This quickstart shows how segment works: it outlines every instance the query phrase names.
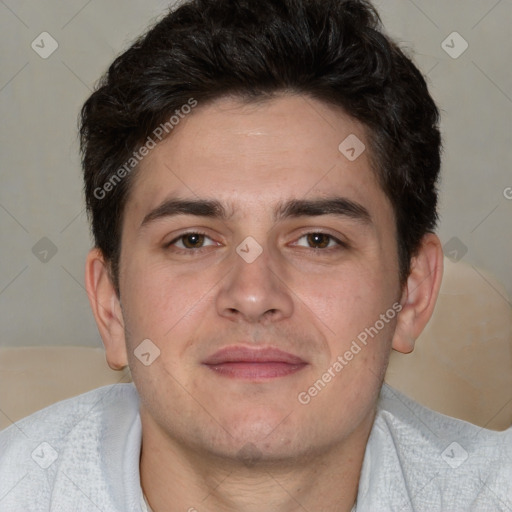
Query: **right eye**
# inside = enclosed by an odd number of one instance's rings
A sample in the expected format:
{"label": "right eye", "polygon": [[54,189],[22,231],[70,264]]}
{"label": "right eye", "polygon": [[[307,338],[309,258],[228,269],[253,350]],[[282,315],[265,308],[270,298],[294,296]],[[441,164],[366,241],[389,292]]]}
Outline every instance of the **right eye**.
{"label": "right eye", "polygon": [[209,246],[213,246],[220,245],[204,233],[196,232],[190,232],[184,233],[170,242],[166,244],[165,248],[170,248],[174,247],[180,250],[189,252],[194,249],[201,249]]}

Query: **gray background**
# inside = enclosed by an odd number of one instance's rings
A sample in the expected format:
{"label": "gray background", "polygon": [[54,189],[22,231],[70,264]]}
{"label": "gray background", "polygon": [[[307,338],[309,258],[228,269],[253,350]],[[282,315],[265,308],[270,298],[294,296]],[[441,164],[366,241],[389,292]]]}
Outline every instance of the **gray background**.
{"label": "gray background", "polygon": [[[0,34],[4,56],[0,70],[0,170],[1,176],[0,199],[0,319],[2,330],[0,346],[44,345],[101,345],[83,285],[84,263],[91,241],[84,211],[76,129],[78,111],[99,77],[117,54],[167,9],[167,1],[100,0],[0,0]],[[492,273],[512,296],[512,187],[510,124],[512,111],[511,38],[512,0],[381,0],[375,2],[389,33],[414,55],[414,59],[427,76],[433,95],[443,112],[444,156],[439,235],[451,256]],[[47,31],[58,43],[58,49],[45,60],[31,47],[33,40],[41,46],[39,35]],[[462,48],[460,39],[447,36],[457,31],[470,46],[463,54],[454,59],[443,49],[442,42],[452,47],[452,54]]]}

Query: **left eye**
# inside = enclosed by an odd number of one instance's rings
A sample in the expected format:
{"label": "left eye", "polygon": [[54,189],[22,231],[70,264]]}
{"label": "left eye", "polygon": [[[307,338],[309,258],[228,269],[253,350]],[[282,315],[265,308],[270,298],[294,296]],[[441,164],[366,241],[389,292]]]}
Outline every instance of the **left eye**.
{"label": "left eye", "polygon": [[181,249],[190,249],[203,248],[201,247],[216,245],[216,244],[211,238],[206,235],[199,233],[187,233],[180,236],[169,243],[169,246],[174,246]]}
{"label": "left eye", "polygon": [[[341,245],[341,242],[332,236],[324,233],[319,232],[317,233],[311,233],[304,235],[298,239],[297,244],[298,245],[306,246],[312,248],[319,249],[323,249]],[[299,242],[303,241],[303,243]]]}

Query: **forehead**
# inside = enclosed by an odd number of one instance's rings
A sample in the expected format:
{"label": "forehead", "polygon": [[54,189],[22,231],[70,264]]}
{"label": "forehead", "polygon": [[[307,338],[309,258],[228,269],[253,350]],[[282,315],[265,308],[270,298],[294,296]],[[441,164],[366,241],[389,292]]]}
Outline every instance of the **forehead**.
{"label": "forehead", "polygon": [[199,104],[192,113],[181,119],[170,136],[155,147],[143,160],[133,180],[128,207],[140,217],[170,196],[194,198],[210,198],[223,202],[231,214],[250,210],[251,206],[267,207],[291,198],[324,197],[341,194],[359,202],[371,200],[373,208],[386,208],[387,199],[378,184],[370,163],[368,144],[364,126],[337,108],[307,97],[298,95],[284,95],[273,99],[250,103],[234,98],[224,98],[205,105]]}

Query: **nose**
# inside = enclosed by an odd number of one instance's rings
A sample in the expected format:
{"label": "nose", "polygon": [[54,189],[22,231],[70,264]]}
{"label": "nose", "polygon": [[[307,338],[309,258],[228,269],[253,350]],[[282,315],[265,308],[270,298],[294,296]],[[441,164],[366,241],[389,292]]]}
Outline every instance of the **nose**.
{"label": "nose", "polygon": [[236,254],[233,268],[222,282],[216,298],[217,311],[219,315],[236,322],[259,323],[276,322],[290,317],[294,306],[292,292],[285,283],[283,273],[270,259],[268,252],[264,250],[262,254],[255,260],[249,263]]}

